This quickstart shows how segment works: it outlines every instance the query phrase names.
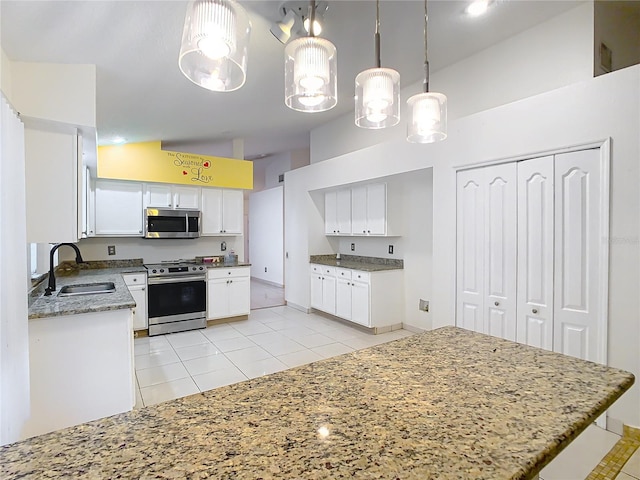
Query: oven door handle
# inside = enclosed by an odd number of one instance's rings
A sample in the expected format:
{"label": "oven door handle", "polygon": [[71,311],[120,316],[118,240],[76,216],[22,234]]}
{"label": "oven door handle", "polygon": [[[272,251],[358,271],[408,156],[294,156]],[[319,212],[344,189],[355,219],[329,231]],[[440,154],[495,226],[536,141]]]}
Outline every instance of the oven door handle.
{"label": "oven door handle", "polygon": [[149,277],[148,282],[149,285],[158,284],[177,283],[181,283],[195,281],[206,281],[206,276],[177,276],[175,277],[150,278]]}

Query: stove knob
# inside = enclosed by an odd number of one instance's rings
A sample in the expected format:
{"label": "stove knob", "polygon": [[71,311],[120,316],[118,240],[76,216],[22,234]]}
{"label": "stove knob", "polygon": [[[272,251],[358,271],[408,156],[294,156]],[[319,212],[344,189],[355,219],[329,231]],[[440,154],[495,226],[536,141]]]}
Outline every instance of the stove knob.
{"label": "stove knob", "polygon": [[154,273],[157,273],[157,270],[155,269],[153,269],[152,272],[152,273],[156,274]]}
{"label": "stove knob", "polygon": [[202,267],[199,267],[199,270],[202,270],[200,271],[204,270],[204,267],[200,266]]}
{"label": "stove knob", "polygon": [[164,273],[165,270],[164,269],[160,269],[160,273]]}

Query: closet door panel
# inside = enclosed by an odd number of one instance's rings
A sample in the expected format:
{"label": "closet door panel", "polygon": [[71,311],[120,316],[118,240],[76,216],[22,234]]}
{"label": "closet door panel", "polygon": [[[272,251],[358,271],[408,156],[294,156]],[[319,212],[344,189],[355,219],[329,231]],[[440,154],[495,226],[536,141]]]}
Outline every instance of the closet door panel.
{"label": "closet door panel", "polygon": [[484,194],[482,169],[458,172],[457,177],[457,297],[456,322],[457,326],[478,332],[485,333],[485,328],[483,316],[484,304],[483,272],[484,254],[484,210],[483,206]]}
{"label": "closet door panel", "polygon": [[555,233],[554,350],[566,354],[593,361],[597,361],[597,339],[599,334],[597,317],[599,306],[598,280],[604,272],[600,272],[599,260],[600,256],[600,154],[598,149],[594,149],[555,155]]}
{"label": "closet door panel", "polygon": [[516,162],[485,168],[485,210],[484,217],[485,229],[484,248],[485,256],[484,281],[486,298],[485,332],[491,335],[515,341],[516,337],[516,238],[517,234],[516,219],[517,189]]}
{"label": "closet door panel", "polygon": [[526,344],[549,350],[553,350],[553,282],[554,194],[553,157],[548,156],[519,162],[517,166],[518,185],[517,270],[517,341]]}

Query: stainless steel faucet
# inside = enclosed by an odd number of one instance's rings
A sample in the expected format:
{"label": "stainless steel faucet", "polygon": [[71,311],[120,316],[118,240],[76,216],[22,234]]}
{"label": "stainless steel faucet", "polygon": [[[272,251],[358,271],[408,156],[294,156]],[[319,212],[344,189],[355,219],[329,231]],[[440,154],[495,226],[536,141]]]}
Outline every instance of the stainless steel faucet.
{"label": "stainless steel faucet", "polygon": [[52,248],[50,252],[50,267],[48,279],[48,285],[45,291],[45,296],[50,296],[52,292],[56,290],[56,284],[54,272],[54,255],[58,248],[64,245],[70,246],[75,250],[76,256],[76,263],[85,263],[81,255],[79,248],[75,244],[69,243],[59,243]]}

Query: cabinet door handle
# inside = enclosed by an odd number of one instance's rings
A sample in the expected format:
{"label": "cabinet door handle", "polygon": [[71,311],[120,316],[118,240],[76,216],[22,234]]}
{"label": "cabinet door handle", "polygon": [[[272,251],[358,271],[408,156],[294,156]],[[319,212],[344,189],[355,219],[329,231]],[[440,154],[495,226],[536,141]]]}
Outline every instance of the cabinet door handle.
{"label": "cabinet door handle", "polygon": [[535,314],[539,313],[538,312],[538,310],[534,308],[533,310],[532,308],[532,313]]}
{"label": "cabinet door handle", "polygon": [[142,230],[139,230],[140,235],[142,232],[143,234]]}
{"label": "cabinet door handle", "polygon": [[141,291],[145,291],[146,289],[144,286],[141,290]]}
{"label": "cabinet door handle", "polygon": [[370,233],[370,230],[367,230],[367,233]]}
{"label": "cabinet door handle", "polygon": [[494,304],[496,307],[499,306],[499,302],[497,301],[495,301]]}

